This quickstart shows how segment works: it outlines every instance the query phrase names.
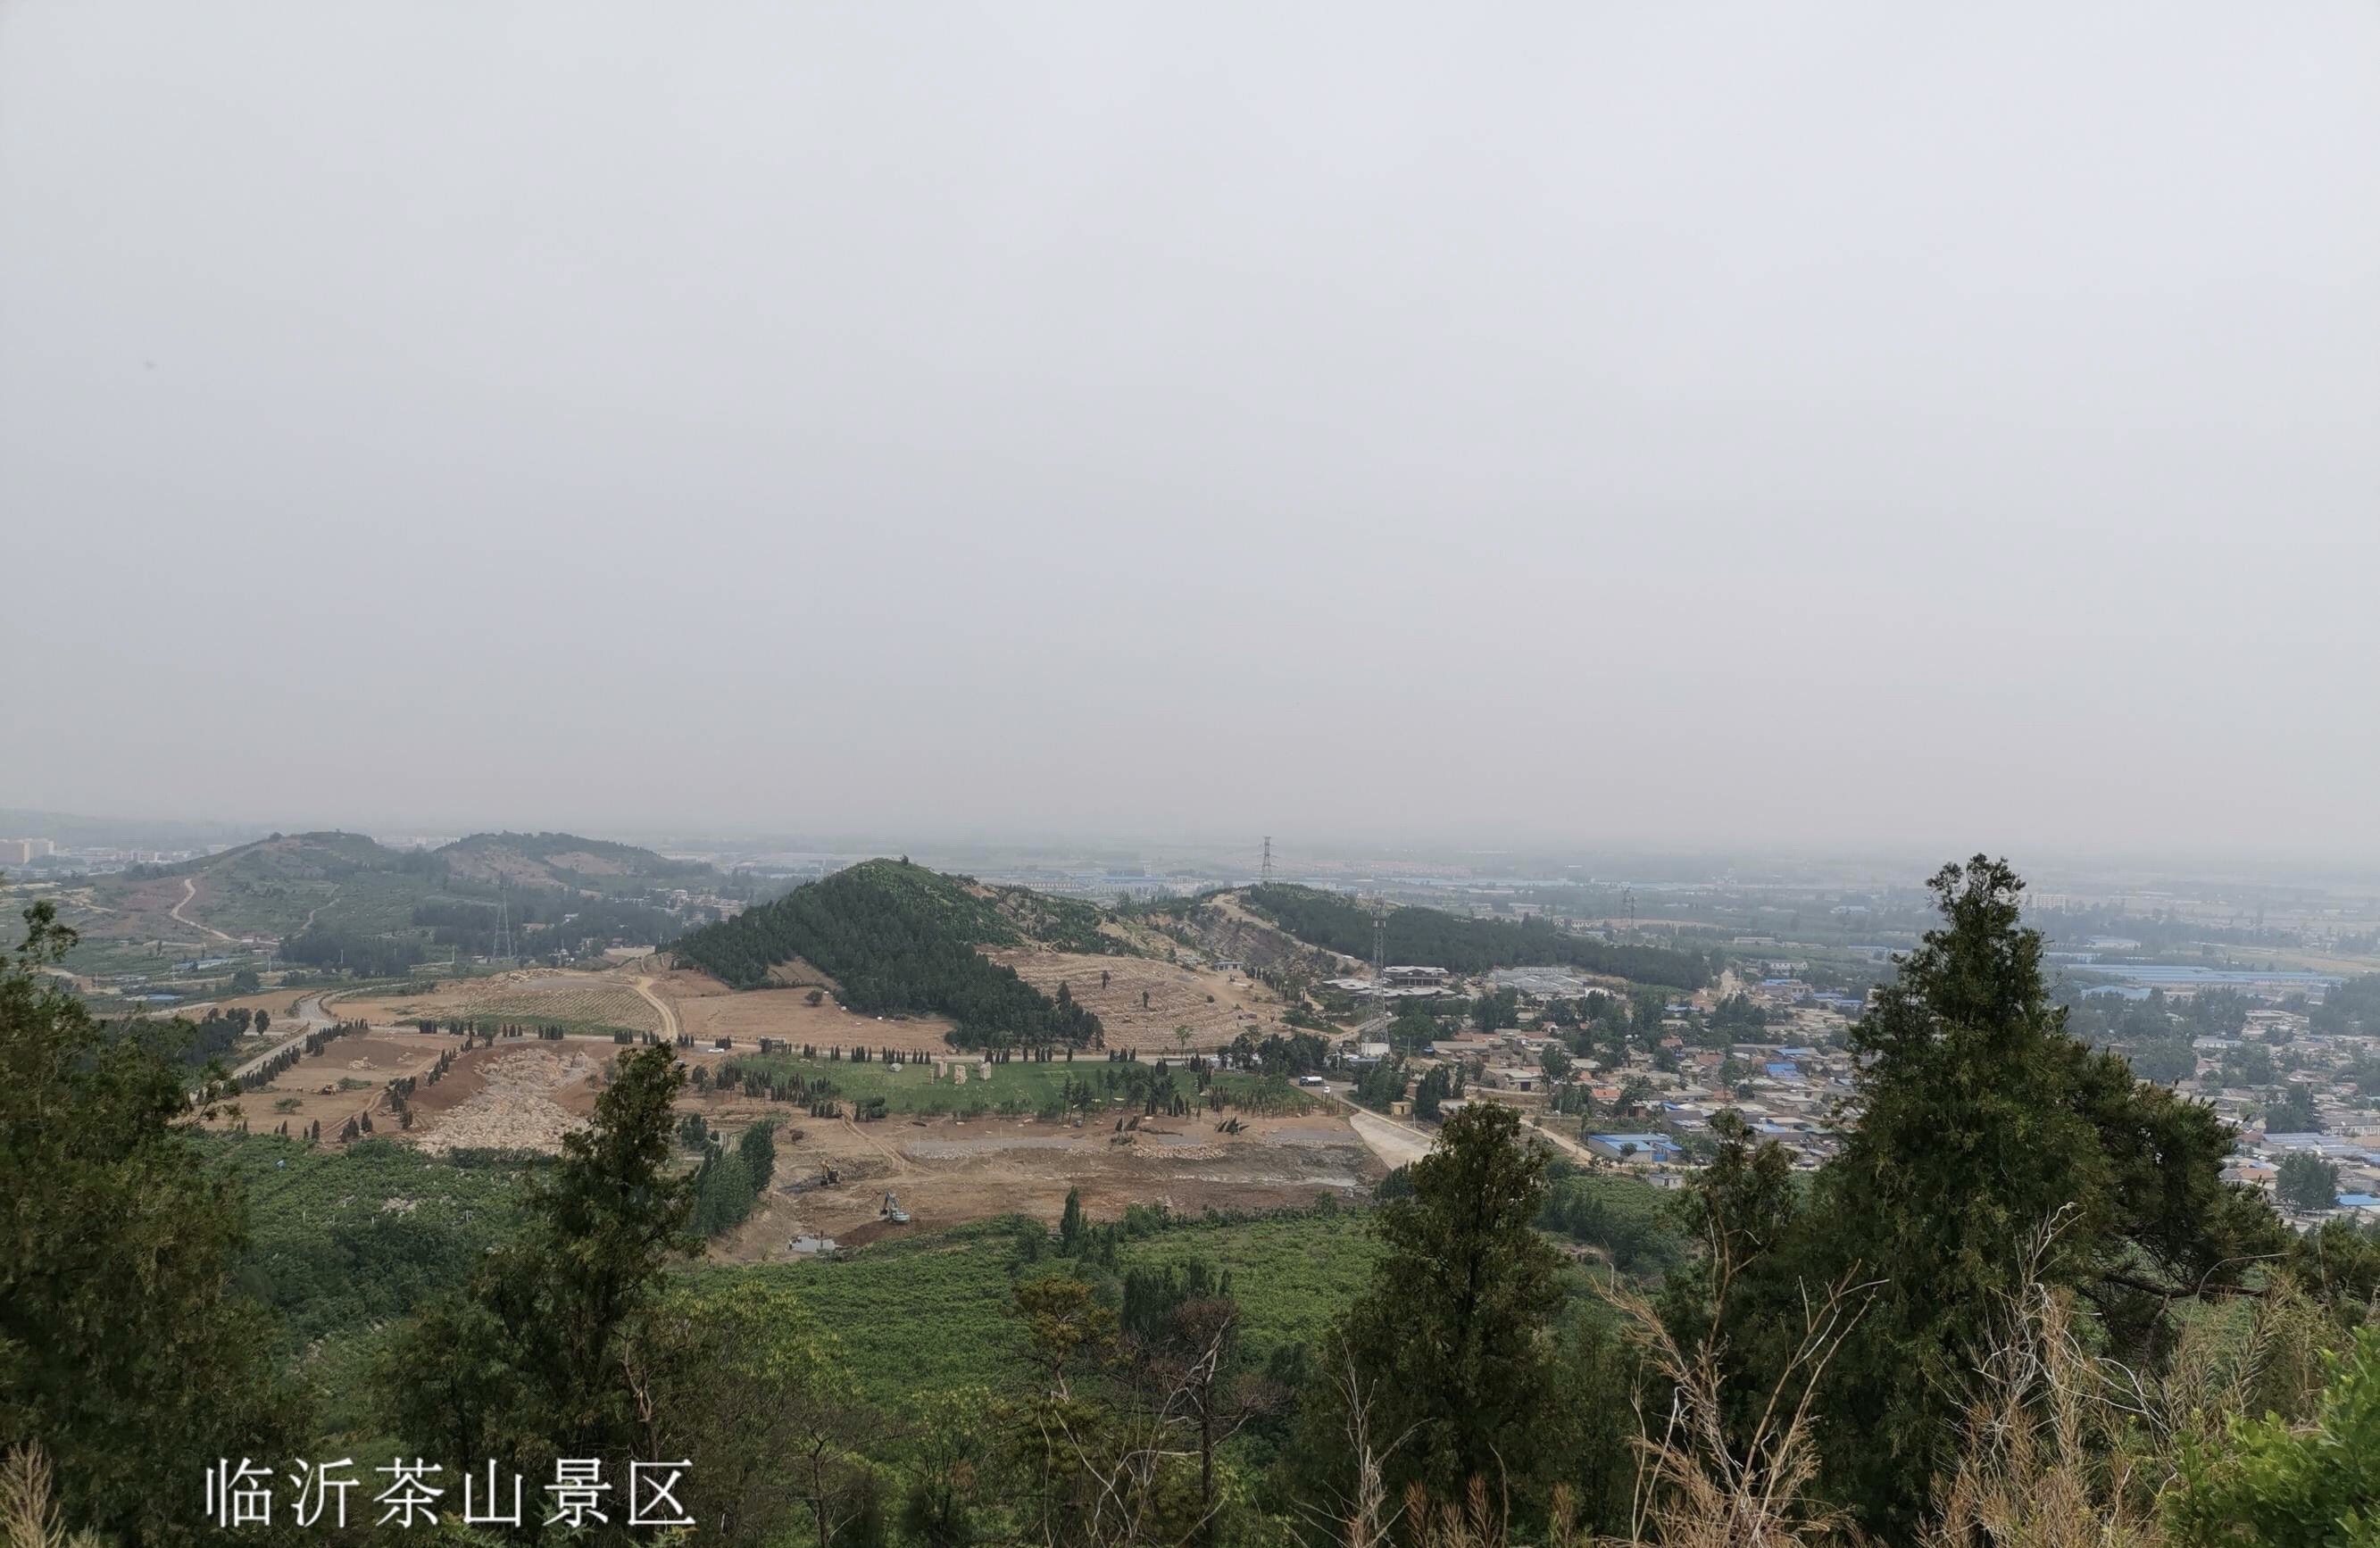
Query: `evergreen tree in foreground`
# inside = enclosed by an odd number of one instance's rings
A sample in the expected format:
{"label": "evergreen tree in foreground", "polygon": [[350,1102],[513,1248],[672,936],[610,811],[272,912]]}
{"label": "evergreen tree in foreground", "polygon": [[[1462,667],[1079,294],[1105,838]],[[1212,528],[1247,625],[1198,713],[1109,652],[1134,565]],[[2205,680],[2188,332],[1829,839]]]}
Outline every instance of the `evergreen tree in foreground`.
{"label": "evergreen tree in foreground", "polygon": [[[2286,1249],[2286,1236],[2258,1196],[2219,1179],[2233,1135],[2207,1106],[2137,1082],[2121,1056],[2094,1053],[2067,1032],[2043,981],[2041,935],[2020,922],[2021,883],[2005,863],[1979,857],[1931,880],[1943,921],[1905,959],[1852,1034],[1862,1112],[1840,1155],[1820,1171],[1807,1204],[1781,1222],[1782,1196],[1764,1188],[1755,1251],[1731,1293],[1723,1332],[1755,1392],[1779,1377],[1800,1329],[1804,1296],[1846,1278],[1877,1282],[1864,1317],[1826,1376],[1819,1403],[1826,1469],[1820,1490],[1889,1542],[1912,1537],[1933,1481],[1949,1469],[1972,1357],[2018,1283],[2028,1243],[2049,1228],[2056,1239],[2042,1260],[2045,1283],[2079,1299],[2117,1359],[2154,1365],[2168,1347],[2179,1309],[2195,1297],[2236,1291],[2253,1264]],[[1703,1196],[1726,1178],[1743,1175],[1740,1167],[1715,1169]]]}
{"label": "evergreen tree in foreground", "polygon": [[1521,1141],[1519,1115],[1507,1106],[1482,1103],[1467,1106],[1447,1120],[1432,1152],[1408,1168],[1410,1190],[1379,1207],[1374,1228],[1386,1251],[1369,1290],[1343,1318],[1343,1348],[1366,1387],[1375,1433],[1405,1439],[1389,1457],[1391,1484],[1418,1481],[1439,1500],[1460,1500],[1474,1477],[1524,1490],[1543,1458],[1555,1371],[1552,1323],[1562,1303],[1559,1252],[1532,1228],[1547,1195],[1546,1153]]}
{"label": "evergreen tree in foreground", "polygon": [[196,1491],[217,1456],[280,1455],[304,1432],[294,1394],[276,1381],[269,1360],[269,1324],[261,1309],[232,1293],[232,1276],[245,1237],[245,1212],[234,1183],[207,1168],[188,1123],[221,1088],[211,1079],[192,1092],[171,1030],[148,1023],[113,1029],[93,1021],[80,1001],[44,972],[75,941],[46,901],[25,911],[27,934],[14,959],[0,970],[0,1449],[37,1444],[52,1461],[67,1524],[151,1544],[196,1542],[202,1529]]}
{"label": "evergreen tree in foreground", "polygon": [[396,1336],[382,1370],[382,1383],[395,1432],[428,1453],[499,1461],[500,1469],[549,1478],[556,1457],[607,1458],[624,1467],[643,1430],[624,1357],[660,1292],[667,1265],[697,1245],[686,1232],[691,1208],[690,1179],[668,1172],[676,1124],[670,1105],[685,1077],[671,1047],[656,1045],[621,1055],[589,1127],[565,1137],[563,1161],[533,1196],[526,1239],[492,1256],[466,1292],[435,1301]]}

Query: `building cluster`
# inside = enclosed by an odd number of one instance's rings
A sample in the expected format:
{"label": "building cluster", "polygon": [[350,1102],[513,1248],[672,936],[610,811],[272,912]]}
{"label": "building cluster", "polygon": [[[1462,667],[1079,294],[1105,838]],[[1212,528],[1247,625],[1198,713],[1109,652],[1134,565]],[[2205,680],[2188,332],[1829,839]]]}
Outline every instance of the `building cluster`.
{"label": "building cluster", "polygon": [[[1472,981],[1427,969],[1428,980],[1402,979],[1392,967],[1382,983],[1354,980],[1378,998],[1512,991],[1519,999],[1520,1025],[1490,1031],[1472,1027],[1440,1035],[1412,1055],[1406,1073],[1416,1080],[1435,1066],[1452,1064],[1463,1072],[1463,1096],[1441,1103],[1441,1113],[1469,1101],[1494,1101],[1517,1107],[1581,1158],[1639,1170],[1658,1182],[1674,1182],[1716,1148],[1713,1120],[1723,1110],[1737,1113],[1757,1136],[1782,1144],[1800,1169],[1815,1168],[1834,1153],[1852,1103],[1853,1065],[1842,1037],[1864,1002],[1780,976],[1709,990],[1668,1005],[1657,1040],[1632,1032],[1624,1059],[1610,1061],[1610,1042],[1552,1024],[1551,1010],[1597,994],[1625,994],[1560,968],[1506,968]],[[1360,1074],[1393,1056],[1383,1015],[1341,1043],[1340,1061]],[[1762,1017],[1758,1029],[1730,1034],[1721,1030],[1720,1001],[1732,994]]]}
{"label": "building cluster", "polygon": [[1371,1000],[1433,999],[1461,986],[1458,981],[1444,968],[1420,966],[1388,965],[1378,978],[1362,977],[1343,977],[1327,981],[1326,986],[1355,998]]}
{"label": "building cluster", "polygon": [[[1412,1052],[1405,1072],[1416,1081],[1434,1066],[1451,1064],[1463,1072],[1463,1096],[1441,1104],[1441,1111],[1473,1100],[1513,1104],[1578,1155],[1672,1183],[1716,1151],[1715,1118],[1731,1110],[1760,1138],[1780,1143],[1799,1169],[1815,1169],[1838,1152],[1844,1129],[1855,1120],[1855,1062],[1845,1035],[1864,1008],[1864,996],[1821,990],[1791,975],[1792,962],[1747,963],[1767,976],[1728,983],[1666,1006],[1658,1040],[1632,1030],[1623,1059],[1609,1063],[1613,1040],[1553,1025],[1555,1006],[1614,993],[1560,969],[1506,969],[1472,981],[1431,970],[1390,969],[1383,982],[1357,980],[1378,998],[1512,992],[1519,999],[1519,1025],[1490,1031],[1467,1025]],[[2195,1071],[2179,1081],[2180,1094],[2207,1102],[2240,1135],[2226,1177],[2264,1188],[2301,1225],[2340,1213],[2380,1225],[2380,1036],[2316,1031],[2307,1010],[2266,1003],[2250,1010],[2237,1037],[2197,1037]],[[2306,1154],[2336,1169],[2338,1201],[2326,1209],[2300,1206],[2277,1191],[2284,1162]],[[1360,1073],[1394,1056],[1386,1009],[1339,1046],[1341,1063]],[[1746,1008],[1759,1012],[1756,1027],[1745,1030]]]}
{"label": "building cluster", "polygon": [[173,864],[219,852],[222,846],[199,848],[162,849],[120,846],[67,847],[46,837],[0,838],[0,870],[24,868],[48,873],[112,874],[134,865]]}
{"label": "building cluster", "polygon": [[[2178,1084],[2179,1091],[2206,1101],[2239,1131],[2235,1155],[2224,1176],[2265,1189],[2299,1224],[2313,1224],[2336,1213],[2380,1225],[2380,1036],[2316,1032],[2307,1013],[2268,1006],[2250,1011],[2238,1037],[2200,1036],[2192,1042],[2197,1071]],[[2327,1210],[2296,1207],[2278,1194],[2283,1164],[2292,1155],[2309,1155],[2336,1168],[2338,1201]],[[2250,1069],[2272,1079],[2252,1084],[2244,1076]]]}

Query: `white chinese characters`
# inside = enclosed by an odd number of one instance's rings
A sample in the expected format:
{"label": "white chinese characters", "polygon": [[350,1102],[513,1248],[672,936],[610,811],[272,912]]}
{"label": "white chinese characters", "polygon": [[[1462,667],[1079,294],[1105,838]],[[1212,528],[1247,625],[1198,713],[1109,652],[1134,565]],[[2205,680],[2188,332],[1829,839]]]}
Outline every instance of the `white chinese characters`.
{"label": "white chinese characters", "polygon": [[[203,1479],[203,1505],[208,1523],[224,1530],[274,1527],[276,1505],[286,1513],[280,1519],[301,1529],[340,1530],[348,1527],[349,1493],[360,1483],[352,1457],[327,1461],[297,1460],[277,1480],[273,1467],[248,1457],[218,1459]],[[395,1459],[372,1470],[388,1481],[370,1501],[379,1511],[374,1525],[399,1530],[438,1527],[450,1492],[445,1466],[419,1457]],[[542,1486],[552,1511],[543,1523],[575,1530],[611,1524],[620,1503],[601,1458],[565,1458],[555,1461],[552,1481]],[[631,1529],[683,1528],[694,1525],[683,1496],[693,1463],[680,1460],[627,1462],[625,1524]],[[479,1469],[459,1469],[460,1521],[464,1526],[521,1526],[525,1520],[523,1476],[489,1460]]]}

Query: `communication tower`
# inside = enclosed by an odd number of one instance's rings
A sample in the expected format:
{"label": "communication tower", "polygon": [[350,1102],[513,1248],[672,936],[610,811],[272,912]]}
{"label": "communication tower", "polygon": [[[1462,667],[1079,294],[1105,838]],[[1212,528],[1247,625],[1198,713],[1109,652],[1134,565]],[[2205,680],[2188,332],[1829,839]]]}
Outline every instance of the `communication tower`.
{"label": "communication tower", "polygon": [[498,919],[492,946],[492,956],[496,961],[510,962],[514,957],[515,945],[509,924],[508,904],[503,881],[500,875],[498,883]]}

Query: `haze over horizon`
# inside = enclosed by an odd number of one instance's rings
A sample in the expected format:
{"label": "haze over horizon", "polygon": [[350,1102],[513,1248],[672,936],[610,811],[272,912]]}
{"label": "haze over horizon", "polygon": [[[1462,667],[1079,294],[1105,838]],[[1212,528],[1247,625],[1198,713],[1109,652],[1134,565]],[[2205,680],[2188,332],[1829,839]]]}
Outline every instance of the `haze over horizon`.
{"label": "haze over horizon", "polygon": [[2380,13],[2349,5],[1751,13],[1380,6],[762,11],[730,18],[603,4],[330,10],[284,0],[222,11],[43,0],[0,8],[0,502],[6,518],[0,806],[417,830],[1287,834],[1591,842],[2380,856],[2380,719],[2369,701],[2380,614]]}

